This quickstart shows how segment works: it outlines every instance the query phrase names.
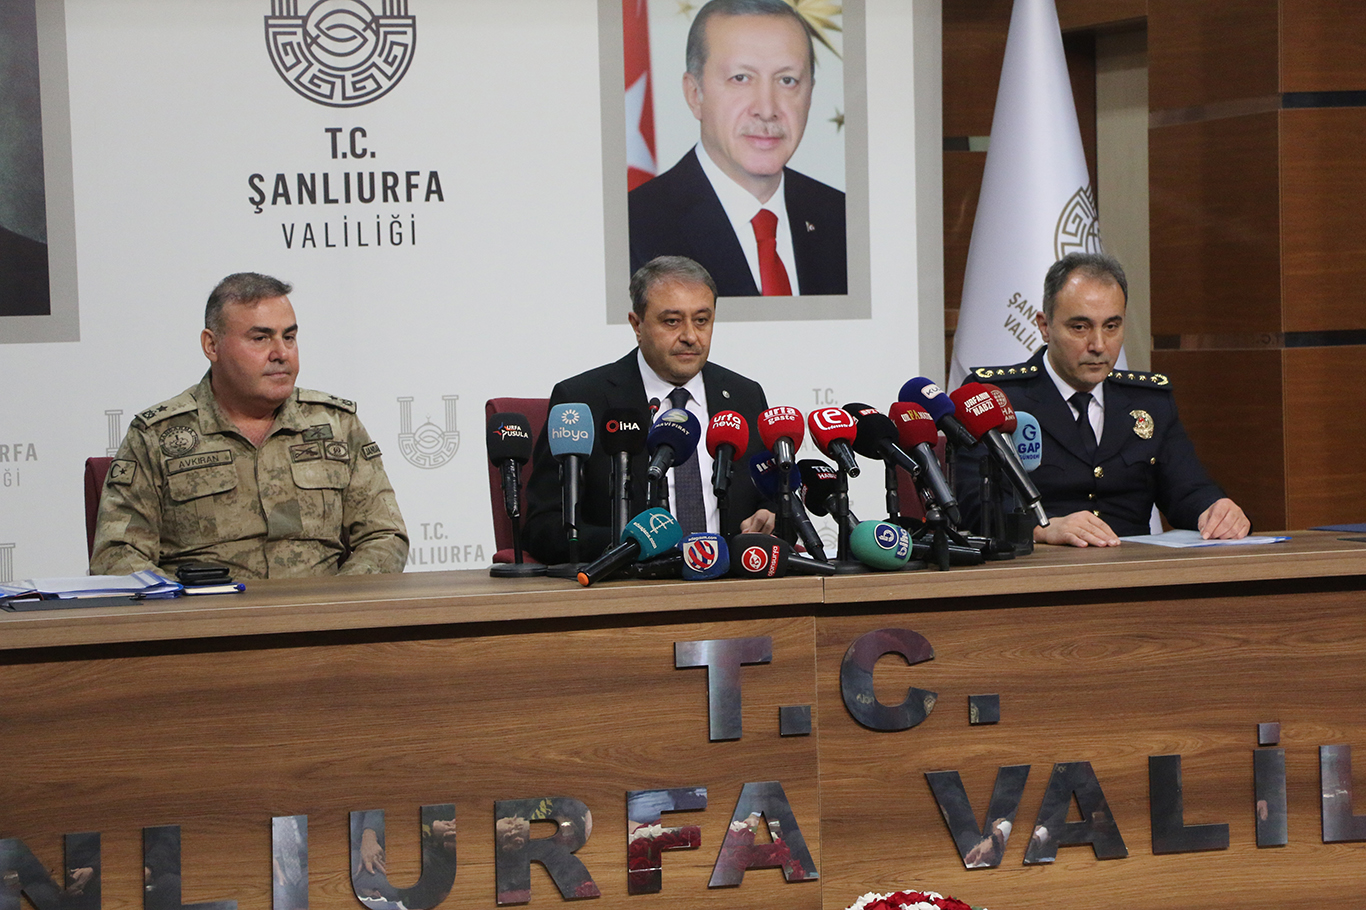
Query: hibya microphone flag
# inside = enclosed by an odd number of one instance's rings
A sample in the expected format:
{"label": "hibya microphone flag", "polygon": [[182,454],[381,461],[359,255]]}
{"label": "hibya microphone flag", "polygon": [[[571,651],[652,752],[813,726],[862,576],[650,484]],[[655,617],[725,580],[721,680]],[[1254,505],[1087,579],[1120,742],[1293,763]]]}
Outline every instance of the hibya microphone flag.
{"label": "hibya microphone flag", "polygon": [[1028,359],[1043,343],[1033,319],[1041,309],[1042,285],[1047,268],[1066,254],[1078,251],[1100,252],[1101,245],[1094,200],[1081,139],[1054,0],[1015,0],[999,85],[981,191],[968,254],[960,313],[949,374],[949,389],[958,387],[972,367],[1013,364]]}

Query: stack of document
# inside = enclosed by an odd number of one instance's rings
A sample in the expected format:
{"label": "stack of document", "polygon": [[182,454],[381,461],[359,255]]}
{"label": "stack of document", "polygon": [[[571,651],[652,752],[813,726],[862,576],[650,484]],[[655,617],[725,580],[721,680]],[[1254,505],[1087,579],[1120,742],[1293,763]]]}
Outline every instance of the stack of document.
{"label": "stack of document", "polygon": [[0,601],[18,599],[79,599],[105,597],[138,597],[146,599],[160,599],[180,596],[184,589],[181,584],[150,570],[144,570],[128,575],[108,575],[61,578],[31,579],[9,584],[0,584]]}

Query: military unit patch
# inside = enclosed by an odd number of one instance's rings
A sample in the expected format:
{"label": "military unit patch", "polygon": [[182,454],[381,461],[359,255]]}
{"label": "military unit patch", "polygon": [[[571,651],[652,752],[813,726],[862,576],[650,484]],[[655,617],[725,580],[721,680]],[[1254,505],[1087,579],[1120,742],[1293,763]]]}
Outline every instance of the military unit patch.
{"label": "military unit patch", "polygon": [[302,439],[305,441],[329,440],[333,438],[333,430],[330,424],[324,424],[306,428],[302,434]]}
{"label": "military unit patch", "polygon": [[362,447],[361,453],[366,460],[371,460],[380,456],[381,453],[379,445],[373,441],[366,444]]}
{"label": "military unit patch", "polygon": [[1148,411],[1137,409],[1130,412],[1130,416],[1134,417],[1135,423],[1133,429],[1134,433],[1139,437],[1146,440],[1153,437],[1155,429],[1155,423]]}
{"label": "military unit patch", "polygon": [[136,475],[137,463],[132,460],[113,460],[106,477],[106,484],[125,485],[131,484]]}
{"label": "military unit patch", "polygon": [[349,462],[349,447],[345,441],[330,441],[324,444],[324,457],[329,460],[344,462]]}
{"label": "military unit patch", "polygon": [[168,475],[176,474],[191,470],[221,465],[228,465],[233,463],[233,453],[227,449],[169,459],[166,464],[166,470]]}
{"label": "military unit patch", "polygon": [[317,443],[306,443],[290,446],[290,454],[292,463],[297,463],[318,460],[322,459],[322,447]]}
{"label": "military unit patch", "polygon": [[199,443],[199,433],[191,426],[176,426],[168,429],[160,435],[159,439],[162,452],[167,458],[175,458],[193,452]]}

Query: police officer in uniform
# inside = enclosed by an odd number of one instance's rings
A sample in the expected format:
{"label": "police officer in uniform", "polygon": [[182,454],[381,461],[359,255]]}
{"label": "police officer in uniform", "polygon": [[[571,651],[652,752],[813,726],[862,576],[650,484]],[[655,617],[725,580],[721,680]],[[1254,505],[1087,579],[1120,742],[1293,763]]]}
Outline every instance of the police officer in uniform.
{"label": "police officer in uniform", "polygon": [[198,385],[135,416],[110,469],[102,498],[90,571],[94,574],[124,574],[149,568],[171,574],[184,563],[201,562],[227,567],[238,578],[402,572],[408,552],[408,535],[378,449],[357,417],[355,402],[294,386],[298,369],[297,326],[287,283],[251,272],[226,277],[210,295],[200,342],[211,368]]}
{"label": "police officer in uniform", "polygon": [[[1162,374],[1113,369],[1123,344],[1128,285],[1122,267],[1112,256],[1074,252],[1053,265],[1045,278],[1043,310],[1035,319],[1046,345],[1025,363],[1002,367],[980,367],[969,373],[968,380],[993,383],[1006,392],[1015,408],[1036,416],[1044,433],[1041,463],[1031,476],[1042,495],[1050,526],[1034,529],[1035,542],[1080,546],[1116,546],[1120,537],[1147,534],[1154,503],[1173,527],[1198,530],[1205,539],[1242,538],[1251,530],[1247,515],[1207,476],[1178,417],[1168,378]],[[968,527],[976,527],[980,514],[977,463],[984,453],[979,446],[959,461],[956,473],[957,492]]]}

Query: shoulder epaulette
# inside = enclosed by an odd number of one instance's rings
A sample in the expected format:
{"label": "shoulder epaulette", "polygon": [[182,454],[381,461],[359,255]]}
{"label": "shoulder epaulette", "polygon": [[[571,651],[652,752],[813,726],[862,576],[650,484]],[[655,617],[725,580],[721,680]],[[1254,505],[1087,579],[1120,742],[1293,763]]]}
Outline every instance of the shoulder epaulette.
{"label": "shoulder epaulette", "polygon": [[304,403],[317,404],[328,406],[352,413],[356,413],[356,403],[351,400],[341,398],[324,392],[301,388],[296,388],[297,400]]}
{"label": "shoulder epaulette", "polygon": [[1038,374],[1041,369],[1038,365],[1026,362],[1007,366],[976,367],[968,373],[968,379],[974,381],[987,381],[995,383],[1004,380],[1029,378]]}
{"label": "shoulder epaulette", "polygon": [[149,426],[183,413],[196,411],[199,405],[193,395],[194,388],[190,388],[174,397],[140,412],[135,416],[134,421],[140,421]]}
{"label": "shoulder epaulette", "polygon": [[1168,376],[1160,373],[1128,370],[1113,370],[1107,375],[1107,380],[1123,385],[1167,390],[1171,391],[1171,384]]}

